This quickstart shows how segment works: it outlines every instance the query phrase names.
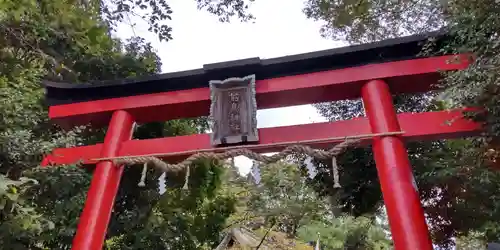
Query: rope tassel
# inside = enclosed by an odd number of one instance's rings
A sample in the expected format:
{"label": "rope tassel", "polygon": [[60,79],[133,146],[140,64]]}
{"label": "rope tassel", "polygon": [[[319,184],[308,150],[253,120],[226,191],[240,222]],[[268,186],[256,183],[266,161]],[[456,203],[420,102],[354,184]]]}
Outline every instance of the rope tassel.
{"label": "rope tassel", "polygon": [[158,180],[159,194],[162,195],[166,192],[166,172],[163,172],[159,178]]}
{"label": "rope tassel", "polygon": [[332,157],[332,168],[334,183],[333,187],[336,188],[341,188],[341,186],[339,182],[339,175],[337,161],[336,157]]}
{"label": "rope tassel", "polygon": [[190,168],[188,165],[186,168],[186,172],[184,186],[183,185],[182,189],[187,190],[189,189],[189,182],[190,172]]}
{"label": "rope tassel", "polygon": [[147,171],[147,163],[144,163],[140,181],[138,184],[139,187],[145,187],[145,183]]}
{"label": "rope tassel", "polygon": [[[196,160],[210,158],[220,160],[240,156],[242,155],[254,160],[266,163],[273,163],[293,153],[301,153],[306,154],[314,158],[323,160],[338,155],[343,152],[349,147],[353,146],[358,143],[363,139],[386,136],[390,136],[404,134],[404,131],[398,131],[396,132],[391,132],[371,134],[367,134],[345,137],[335,137],[323,139],[309,140],[298,142],[275,143],[261,144],[252,146],[253,149],[282,146],[286,146],[284,150],[271,156],[261,155],[255,152],[249,150],[247,145],[221,148],[213,148],[197,150],[193,150],[171,153],[151,154],[145,155],[123,156],[116,157],[94,158],[89,160],[96,161],[112,160],[116,165],[130,165],[148,162],[152,164],[161,171],[176,172],[182,171],[187,165],[191,165]],[[306,145],[300,145],[299,143],[305,144],[334,141],[343,139],[346,140],[327,151],[312,148]],[[192,155],[180,163],[174,164],[169,164],[164,162],[159,158],[169,157],[179,155]]]}

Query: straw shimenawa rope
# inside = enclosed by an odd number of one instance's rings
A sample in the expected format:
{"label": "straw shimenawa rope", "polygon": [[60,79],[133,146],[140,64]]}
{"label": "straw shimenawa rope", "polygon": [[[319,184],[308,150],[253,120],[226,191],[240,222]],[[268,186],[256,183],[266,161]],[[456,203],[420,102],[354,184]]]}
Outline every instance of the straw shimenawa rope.
{"label": "straw shimenawa rope", "polygon": [[235,149],[220,153],[214,153],[210,152],[198,153],[192,155],[180,163],[174,164],[167,163],[156,157],[150,156],[146,156],[126,157],[112,160],[117,165],[125,165],[144,164],[140,182],[137,186],[144,187],[145,185],[147,163],[164,172],[177,172],[186,170],[186,174],[183,189],[188,189],[190,167],[194,161],[201,159],[209,159],[222,160],[239,156],[244,156],[257,161],[265,163],[274,163],[284,158],[293,153],[300,153],[305,154],[320,160],[332,159],[332,166],[334,177],[334,188],[340,188],[338,172],[338,168],[336,162],[336,157],[343,152],[349,147],[360,142],[360,139],[348,140],[338,144],[329,150],[314,149],[308,146],[302,145],[295,145],[289,146],[280,152],[271,156],[262,155],[247,149]]}
{"label": "straw shimenawa rope", "polygon": [[[284,158],[293,153],[305,154],[319,160],[323,160],[332,159],[332,168],[335,188],[340,188],[338,169],[336,158],[339,154],[343,153],[347,148],[356,145],[364,138],[371,138],[379,136],[384,136],[399,135],[404,133],[402,130],[397,132],[391,132],[375,134],[360,135],[349,138],[345,137],[345,141],[338,144],[328,150],[314,149],[305,145],[292,145],[288,146],[283,150],[276,154],[270,156],[262,155],[245,148],[235,147],[224,152],[219,153],[211,152],[198,152],[193,154],[180,163],[172,164],[167,163],[160,159],[161,155],[151,155],[133,156],[93,159],[97,161],[106,160],[111,160],[117,165],[127,165],[144,164],[141,180],[138,186],[144,186],[145,175],[148,164],[163,172],[178,172],[186,170],[185,183],[183,188],[187,190],[189,175],[189,168],[195,160],[206,159],[222,160],[239,156],[245,156],[256,161],[267,163],[274,163]],[[318,142],[325,140],[313,140]],[[328,138],[330,140],[339,138]]]}
{"label": "straw shimenawa rope", "polygon": [[337,144],[336,146],[329,150],[314,149],[308,146],[302,145],[294,145],[286,147],[285,149],[278,153],[270,156],[263,155],[244,148],[230,150],[220,153],[205,152],[193,154],[180,163],[172,164],[167,163],[156,157],[150,156],[141,156],[123,157],[111,160],[117,165],[130,165],[147,163],[151,166],[153,166],[159,170],[165,172],[179,172],[184,170],[195,161],[201,159],[207,159],[222,160],[238,156],[244,156],[257,161],[265,163],[273,163],[278,161],[293,153],[300,153],[305,154],[317,159],[322,160],[330,159],[342,153],[349,147],[359,142],[361,140],[345,140],[347,141]]}

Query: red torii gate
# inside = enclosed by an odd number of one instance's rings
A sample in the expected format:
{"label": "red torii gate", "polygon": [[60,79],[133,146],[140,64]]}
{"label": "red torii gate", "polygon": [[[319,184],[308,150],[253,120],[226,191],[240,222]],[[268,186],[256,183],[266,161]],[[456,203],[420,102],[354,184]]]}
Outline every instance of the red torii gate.
{"label": "red torii gate", "polygon": [[[50,106],[49,117],[65,128],[90,123],[94,126],[108,126],[104,142],[95,145],[56,149],[53,153],[45,158],[43,164],[68,164],[82,161],[87,164],[97,164],[73,245],[74,250],[94,250],[102,248],[114,201],[119,185],[123,167],[113,165],[111,161],[95,162],[97,158],[156,154],[173,155],[165,160],[176,160],[186,156],[186,151],[212,149],[209,134],[203,134],[142,140],[132,140],[134,124],[208,115],[210,102],[208,81],[256,74],[256,98],[259,109],[282,107],[347,99],[362,98],[367,117],[343,121],[259,129],[260,143],[246,146],[261,153],[274,152],[284,147],[273,145],[363,134],[405,131],[402,135],[383,136],[365,140],[372,143],[374,154],[395,248],[399,250],[422,250],[433,249],[404,143],[409,140],[430,140],[472,136],[480,132],[481,126],[463,118],[461,111],[446,111],[396,114],[392,101],[392,94],[425,92],[433,89],[440,77],[438,71],[457,70],[467,67],[468,63],[464,60],[454,63],[448,63],[452,56],[416,58],[427,36],[440,34],[427,34],[383,41],[375,43],[264,60],[257,58],[207,65],[200,69],[166,74],[138,79],[105,82],[98,85],[73,85],[61,83],[45,82],[46,98]],[[331,140],[308,144],[317,147],[324,147],[340,141]]]}

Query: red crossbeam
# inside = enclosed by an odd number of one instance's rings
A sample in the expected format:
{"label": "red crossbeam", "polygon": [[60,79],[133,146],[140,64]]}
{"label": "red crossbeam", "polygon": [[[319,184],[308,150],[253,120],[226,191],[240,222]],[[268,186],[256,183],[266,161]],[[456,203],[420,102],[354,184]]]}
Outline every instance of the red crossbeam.
{"label": "red crossbeam", "polygon": [[[441,111],[439,112],[411,113],[398,114],[398,118],[402,129],[406,133],[402,136],[407,140],[425,140],[444,139],[476,135],[480,130],[480,125],[463,118],[460,111]],[[319,123],[259,129],[260,144],[255,145],[296,142],[329,138],[351,136],[370,133],[370,127],[367,119],[363,117],[344,121]],[[192,135],[142,140],[135,140],[124,142],[117,156],[127,156],[136,155],[178,153],[191,150],[204,150],[212,148],[210,142],[209,133]],[[57,149],[44,160],[45,165],[50,162],[54,164],[71,164],[81,160],[85,163],[95,163],[91,159],[99,158],[102,144],[96,145]],[[254,149],[259,153],[274,152],[283,148],[282,146],[257,147],[253,145],[248,145],[248,149]],[[309,144],[315,147],[324,147],[331,146],[333,141]],[[176,160],[180,157],[166,157],[171,160]]]}
{"label": "red crossbeam", "polygon": [[[383,79],[389,84],[392,94],[423,92],[430,90],[440,77],[438,71],[454,70],[466,68],[469,62],[462,60],[458,63],[448,63],[452,56],[442,56],[426,58],[367,65],[356,67],[333,70],[262,80],[258,80],[256,84],[257,101],[259,109],[282,107],[356,98],[360,97],[361,86],[368,81],[374,79]],[[114,110],[126,110],[132,114],[138,123],[142,123],[154,121],[163,121],[181,118],[203,116],[208,114],[210,101],[208,88],[199,88],[186,90],[109,99],[62,105],[51,106],[49,110],[49,117],[65,127],[86,124],[91,122],[96,126],[106,126]]]}

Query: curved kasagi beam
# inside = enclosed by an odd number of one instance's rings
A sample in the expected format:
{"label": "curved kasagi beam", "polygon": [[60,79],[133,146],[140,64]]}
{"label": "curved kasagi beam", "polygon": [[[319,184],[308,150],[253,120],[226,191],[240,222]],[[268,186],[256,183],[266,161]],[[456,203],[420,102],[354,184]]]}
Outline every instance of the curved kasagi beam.
{"label": "curved kasagi beam", "polygon": [[49,106],[73,103],[158,93],[208,87],[209,80],[221,80],[233,77],[241,77],[254,74],[260,80],[331,70],[381,63],[412,59],[416,58],[422,48],[423,42],[432,37],[439,39],[445,39],[445,33],[435,32],[387,40],[373,43],[332,49],[263,60],[259,58],[253,58],[205,65],[199,69],[140,77],[136,78],[101,81],[97,84],[91,83],[74,84],[70,83],[46,82],[42,83],[46,89],[46,100]]}
{"label": "curved kasagi beam", "polygon": [[[384,79],[389,85],[393,94],[425,92],[431,90],[441,77],[439,71],[456,70],[465,68],[469,65],[467,60],[458,60],[458,63],[448,63],[457,56],[434,57],[367,65],[355,67],[261,80],[256,80],[256,96],[258,109],[273,108],[358,98],[360,96],[361,88],[367,81],[375,79]],[[181,118],[206,116],[209,112],[210,100],[209,87],[122,97],[52,106],[49,109],[49,117],[64,127],[69,127],[91,123],[97,127],[107,125],[113,111],[118,110],[126,110],[133,115],[137,122],[142,123],[157,121],[164,121]]]}

